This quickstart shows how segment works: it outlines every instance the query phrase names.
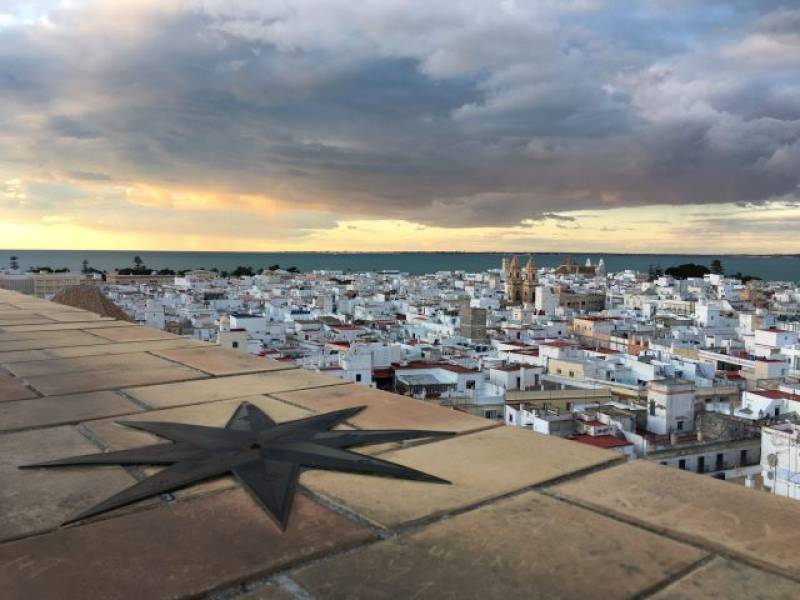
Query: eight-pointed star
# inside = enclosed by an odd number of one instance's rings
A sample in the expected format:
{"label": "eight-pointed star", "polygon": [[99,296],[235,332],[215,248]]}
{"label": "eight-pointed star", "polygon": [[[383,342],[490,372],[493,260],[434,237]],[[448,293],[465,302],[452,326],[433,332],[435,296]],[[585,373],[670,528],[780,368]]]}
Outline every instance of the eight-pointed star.
{"label": "eight-pointed star", "polygon": [[72,465],[170,465],[158,473],[130,487],[72,518],[67,523],[87,518],[148,497],[171,491],[210,478],[232,473],[284,530],[286,526],[299,476],[303,468],[321,469],[388,476],[437,483],[450,483],[443,479],[393,463],[346,450],[353,447],[419,438],[454,435],[449,432],[409,430],[331,430],[336,425],[366,408],[361,406],[331,412],[289,422],[276,423],[253,404],[241,403],[224,428],[161,422],[125,421],[120,424],[152,433],[175,442],[119,451],[74,457],[24,466],[20,468],[49,467]]}

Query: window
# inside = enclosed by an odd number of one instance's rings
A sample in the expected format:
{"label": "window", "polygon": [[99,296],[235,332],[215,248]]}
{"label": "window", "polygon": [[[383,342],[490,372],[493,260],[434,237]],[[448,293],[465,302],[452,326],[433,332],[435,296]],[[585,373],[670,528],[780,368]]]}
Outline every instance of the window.
{"label": "window", "polygon": [[700,456],[697,460],[697,472],[700,473],[704,473],[705,471],[705,458],[704,456]]}
{"label": "window", "polygon": [[747,462],[747,456],[748,452],[747,449],[742,449],[740,452],[740,465],[744,466]]}
{"label": "window", "polygon": [[238,348],[239,346],[239,345],[238,341],[233,341],[232,344],[232,348]]}
{"label": "window", "polygon": [[677,421],[677,429],[678,431],[682,431],[684,426],[684,422],[682,421]]}
{"label": "window", "polygon": [[775,407],[774,412],[774,413],[776,417],[780,415],[780,407]]}
{"label": "window", "polygon": [[684,470],[686,469],[686,460],[684,459],[680,459],[679,462],[679,469]]}
{"label": "window", "polygon": [[510,423],[513,422],[513,417],[514,416],[510,415],[508,416],[508,420]]}
{"label": "window", "polygon": [[475,388],[475,381],[473,380],[468,380],[466,383],[466,389],[474,390]]}
{"label": "window", "polygon": [[655,416],[656,414],[656,405],[655,401],[651,400],[649,404],[649,412],[650,416]]}
{"label": "window", "polygon": [[716,461],[715,470],[719,471],[724,469],[724,458],[722,453],[718,453],[716,456]]}
{"label": "window", "polygon": [[357,383],[362,381],[362,377],[360,373],[355,375],[355,380]]}
{"label": "window", "polygon": [[574,371],[569,371],[569,377],[573,378],[575,376]]}

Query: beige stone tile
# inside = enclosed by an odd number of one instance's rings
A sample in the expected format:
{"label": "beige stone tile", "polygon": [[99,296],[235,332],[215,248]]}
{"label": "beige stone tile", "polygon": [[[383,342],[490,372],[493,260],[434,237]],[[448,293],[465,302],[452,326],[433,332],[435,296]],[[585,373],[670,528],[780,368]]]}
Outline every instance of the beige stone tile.
{"label": "beige stone tile", "polygon": [[544,599],[602,598],[607,600],[632,597],[703,558],[702,551],[531,492],[429,526],[407,535],[401,535],[297,570],[288,574],[314,597],[330,599],[371,598],[450,599],[473,598],[505,600],[511,598]]}
{"label": "beige stone tile", "polygon": [[0,331],[6,334],[42,331],[90,330],[101,329],[131,327],[129,323],[113,320],[98,320],[86,319],[80,321],[57,323],[31,324],[23,325],[8,325],[0,327]]}
{"label": "beige stone tile", "polygon": [[45,360],[53,357],[50,354],[43,350],[19,350],[21,351],[0,352],[0,365],[10,364],[16,362],[24,362],[36,360]]}
{"label": "beige stone tile", "polygon": [[800,597],[800,583],[750,567],[741,563],[716,557],[710,562],[650,597],[654,600],[699,600],[703,599],[734,600],[795,600]]}
{"label": "beige stone tile", "polygon": [[377,390],[356,384],[346,384],[323,390],[306,390],[271,394],[285,401],[303,406],[317,412],[325,412],[361,405],[368,407],[349,421],[358,428],[407,429],[429,429],[443,431],[463,432],[491,428],[497,426],[495,422],[400,395]]}
{"label": "beige stone tile", "polygon": [[289,566],[370,541],[374,536],[370,531],[302,496],[297,496],[286,533],[281,532],[262,509],[242,489],[226,492],[131,513],[0,546],[4,600],[61,600],[65,598],[116,600],[172,599],[205,597],[210,592],[266,577]]}
{"label": "beige stone tile", "polygon": [[111,369],[138,371],[143,371],[175,367],[174,363],[144,352],[123,355],[97,355],[69,358],[55,358],[26,362],[18,362],[7,365],[6,369],[18,377],[35,377],[44,375],[69,374],[87,371],[97,371]]}
{"label": "beige stone tile", "polygon": [[[46,429],[4,434],[0,436],[0,541],[51,529],[81,511],[132,484],[134,480],[120,467],[70,467],[55,469],[18,469],[19,465],[97,452],[97,448],[70,425]],[[0,576],[5,585],[8,580]]]}
{"label": "beige stone tile", "polygon": [[8,401],[14,401],[37,397],[37,394],[27,387],[25,385],[23,381],[0,372],[0,403]]}
{"label": "beige stone tile", "polygon": [[83,420],[141,412],[141,408],[122,396],[110,391],[103,391],[65,396],[55,396],[0,403],[0,431],[7,431],[19,429],[50,426],[59,424],[78,423]]}
{"label": "beige stone tile", "polygon": [[201,382],[190,382],[125,389],[126,393],[154,408],[161,408],[235,398],[239,397],[299,389],[344,384],[344,381],[301,369],[288,370],[208,379]]}
{"label": "beige stone tile", "polygon": [[52,348],[68,346],[94,345],[106,343],[108,341],[80,330],[68,330],[66,331],[32,332],[12,334],[0,334],[0,352]]}
{"label": "beige stone tile", "polygon": [[105,317],[93,312],[82,310],[73,310],[69,311],[59,310],[41,310],[37,313],[58,322],[63,323],[77,322],[76,321],[93,323],[99,321],[116,321],[110,317]]}
{"label": "beige stone tile", "polygon": [[279,370],[284,370],[293,367],[272,359],[247,354],[214,346],[206,347],[153,350],[153,354],[172,360],[203,371],[213,375],[230,375]]}
{"label": "beige stone tile", "polygon": [[786,524],[800,522],[800,502],[749,489],[722,481],[641,460],[637,460],[555,486],[551,492],[580,503],[652,527],[669,532],[682,538],[781,569],[795,576],[800,576],[800,562],[797,557],[800,550],[800,528]]}
{"label": "beige stone tile", "polygon": [[89,371],[84,371],[25,377],[26,382],[42,394],[47,396],[72,394],[82,392],[116,389],[132,385],[140,385],[157,384],[166,382],[199,379],[207,376],[199,371],[178,365],[163,368],[151,369],[143,371],[130,369],[121,370],[117,368]]}
{"label": "beige stone tile", "polygon": [[[79,346],[47,349],[46,351],[50,357],[67,358],[83,356],[119,354],[125,354],[170,348],[185,347],[208,346],[204,342],[178,337],[171,339],[157,340],[141,342],[129,342],[111,343],[104,340],[97,340],[103,343],[90,346]],[[2,362],[2,354],[0,354],[0,365]]]}
{"label": "beige stone tile", "polygon": [[174,335],[163,331],[145,327],[123,323],[124,326],[104,329],[93,329],[91,332],[98,336],[113,342],[142,341],[164,339],[175,339]]}
{"label": "beige stone tile", "polygon": [[401,464],[451,481],[452,485],[419,482],[365,475],[310,471],[301,475],[301,483],[313,491],[362,515],[380,525],[391,527],[465,507],[577,471],[619,459],[619,455],[580,444],[511,427],[501,427],[381,454],[382,459]]}

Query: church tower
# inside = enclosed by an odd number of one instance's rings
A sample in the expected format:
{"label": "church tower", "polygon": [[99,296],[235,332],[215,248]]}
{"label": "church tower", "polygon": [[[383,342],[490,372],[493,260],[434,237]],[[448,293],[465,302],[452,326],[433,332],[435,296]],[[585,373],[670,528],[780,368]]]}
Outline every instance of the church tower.
{"label": "church tower", "polygon": [[510,305],[519,304],[522,299],[522,276],[519,261],[517,256],[513,256],[508,265],[508,270],[506,278],[506,302]]}
{"label": "church tower", "polygon": [[530,254],[523,274],[523,279],[521,293],[521,300],[524,305],[533,305],[535,302],[535,291],[537,284],[536,264],[533,258]]}

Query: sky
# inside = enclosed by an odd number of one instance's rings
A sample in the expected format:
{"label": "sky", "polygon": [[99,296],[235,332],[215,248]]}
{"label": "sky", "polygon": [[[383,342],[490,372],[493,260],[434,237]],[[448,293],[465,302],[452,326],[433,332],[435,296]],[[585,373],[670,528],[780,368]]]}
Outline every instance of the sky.
{"label": "sky", "polygon": [[797,1],[717,0],[450,0],[3,0],[0,4],[0,248],[56,249],[393,251],[397,250],[772,253],[800,253],[800,64],[800,6]]}

